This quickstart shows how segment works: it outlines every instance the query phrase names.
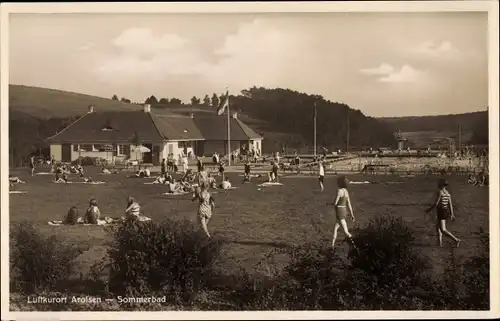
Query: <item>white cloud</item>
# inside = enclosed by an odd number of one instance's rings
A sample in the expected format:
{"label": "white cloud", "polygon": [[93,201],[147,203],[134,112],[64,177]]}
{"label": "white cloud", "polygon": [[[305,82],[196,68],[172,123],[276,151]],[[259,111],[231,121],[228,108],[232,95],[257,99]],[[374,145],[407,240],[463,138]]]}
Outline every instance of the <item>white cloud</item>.
{"label": "white cloud", "polygon": [[[241,24],[239,29],[233,34],[228,35],[220,46],[210,52],[205,49],[194,46],[188,40],[174,34],[166,34],[162,35],[154,34],[150,29],[136,28],[126,30],[112,41],[113,46],[121,49],[121,54],[110,52],[105,59],[97,69],[100,74],[111,79],[115,79],[117,75],[131,76],[136,81],[141,78],[166,79],[170,76],[197,76],[210,83],[215,87],[225,87],[229,85],[240,88],[253,85],[286,86],[285,82],[289,79],[291,66],[296,70],[302,70],[301,64],[307,64],[307,59],[314,59],[307,55],[303,55],[305,49],[293,33],[277,29],[264,20],[256,19],[249,23]],[[215,59],[209,60],[214,55]]]}
{"label": "white cloud", "polygon": [[183,38],[176,34],[171,34],[155,35],[151,29],[143,28],[130,28],[121,33],[113,42],[114,45],[121,48],[129,54],[140,54],[144,53],[149,54],[162,54],[160,53],[176,50],[181,50],[187,44],[188,40]]}
{"label": "white cloud", "polygon": [[409,65],[404,65],[400,70],[396,70],[392,72],[386,76],[378,78],[378,82],[393,83],[413,83],[422,80],[423,72],[414,68]]}
{"label": "white cloud", "polygon": [[391,74],[394,70],[395,68],[391,65],[386,63],[382,63],[379,67],[361,69],[360,72],[364,74],[371,75],[386,75]]}
{"label": "white cloud", "polygon": [[437,57],[458,57],[461,53],[449,40],[445,40],[440,42],[430,41],[424,42],[414,49],[415,53],[427,56],[439,58]]}

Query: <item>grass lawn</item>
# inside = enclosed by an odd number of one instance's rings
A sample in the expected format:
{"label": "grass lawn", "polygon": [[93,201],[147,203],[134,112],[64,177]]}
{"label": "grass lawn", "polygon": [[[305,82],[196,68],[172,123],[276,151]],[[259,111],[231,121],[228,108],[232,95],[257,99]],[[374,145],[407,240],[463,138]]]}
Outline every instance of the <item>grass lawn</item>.
{"label": "grass lawn", "polygon": [[[329,246],[334,222],[331,208],[324,205],[335,197],[336,177],[328,175],[325,179],[325,192],[319,193],[316,177],[282,178],[283,186],[257,188],[258,178],[250,184],[241,184],[241,178],[235,174],[228,174],[234,186],[240,186],[239,190],[219,191],[214,196],[218,204],[209,226],[212,235],[226,241],[219,267],[228,273],[242,266],[250,271],[265,271],[261,263],[275,249],[317,240],[324,240],[325,247]],[[27,171],[10,172],[28,183],[16,185],[13,189],[27,191],[27,194],[10,194],[10,222],[14,223],[29,220],[46,234],[57,234],[71,242],[89,243],[93,247],[79,258],[80,271],[86,275],[90,266],[104,255],[106,249],[104,243],[109,236],[101,226],[48,226],[47,220],[62,220],[70,207],[74,205],[82,212],[87,208],[89,198],[97,198],[102,215],[114,217],[123,215],[127,195],[135,196],[142,206],[143,214],[157,221],[167,218],[196,220],[197,203],[191,202],[191,195],[170,197],[159,195],[167,188],[160,185],[145,185],[152,180],[126,178],[124,174],[104,176],[93,174],[92,179],[106,181],[107,185],[63,184],[51,184],[52,176],[44,175],[29,176]],[[400,178],[391,176],[369,176],[354,175],[348,177],[353,181],[402,182],[398,184],[362,184],[349,186],[357,221],[348,223],[351,228],[361,227],[377,215],[385,214],[403,217],[418,233],[416,244],[431,260],[436,272],[442,272],[448,249],[454,243],[446,239],[444,248],[436,248],[435,243],[434,217],[423,212],[431,201],[435,188],[437,177]],[[479,249],[479,241],[473,233],[480,228],[488,229],[488,189],[466,185],[466,177],[449,177],[450,190],[455,202],[457,220],[448,224],[449,230],[464,241],[456,253],[460,257],[469,257]],[[280,267],[285,263],[286,258],[276,255],[270,264]],[[340,232],[340,242],[345,237]]]}

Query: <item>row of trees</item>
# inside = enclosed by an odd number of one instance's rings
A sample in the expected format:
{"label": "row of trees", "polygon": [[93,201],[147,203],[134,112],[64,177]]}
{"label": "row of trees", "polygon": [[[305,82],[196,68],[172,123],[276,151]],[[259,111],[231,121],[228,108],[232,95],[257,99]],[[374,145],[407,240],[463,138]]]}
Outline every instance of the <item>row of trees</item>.
{"label": "row of trees", "polygon": [[[190,106],[218,106],[221,99],[223,95],[218,95],[215,93],[210,97],[207,93],[203,99],[196,96],[193,96],[190,100]],[[144,103],[159,107],[155,105],[185,105],[181,99],[173,97],[169,99],[165,97],[158,99],[153,95],[145,99]],[[126,103],[132,103],[130,99],[124,97],[120,98],[115,93],[112,97],[112,100],[119,101]]]}

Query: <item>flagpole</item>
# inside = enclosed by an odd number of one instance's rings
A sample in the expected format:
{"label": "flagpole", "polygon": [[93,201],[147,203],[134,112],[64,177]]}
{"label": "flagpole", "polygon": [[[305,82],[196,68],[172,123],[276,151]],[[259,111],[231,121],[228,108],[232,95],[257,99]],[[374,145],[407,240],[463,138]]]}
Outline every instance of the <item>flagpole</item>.
{"label": "flagpole", "polygon": [[231,151],[230,142],[231,138],[230,133],[230,112],[229,95],[228,88],[226,88],[226,91],[228,95],[227,100],[227,130],[228,148],[228,165],[231,166]]}
{"label": "flagpole", "polygon": [[350,152],[349,151],[350,132],[350,121],[349,112],[349,108],[347,108],[347,113],[346,136],[346,153]]}
{"label": "flagpole", "polygon": [[314,102],[314,157],[316,157],[317,151],[316,152],[317,146],[317,123],[316,125],[317,115],[316,102]]}

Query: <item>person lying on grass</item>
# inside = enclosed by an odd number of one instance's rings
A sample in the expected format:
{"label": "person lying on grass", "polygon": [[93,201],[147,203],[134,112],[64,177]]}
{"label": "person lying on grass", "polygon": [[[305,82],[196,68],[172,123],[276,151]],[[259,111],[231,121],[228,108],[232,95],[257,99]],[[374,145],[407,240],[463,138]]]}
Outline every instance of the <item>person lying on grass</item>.
{"label": "person lying on grass", "polygon": [[97,200],[95,199],[91,199],[89,203],[89,206],[86,211],[84,219],[84,223],[87,224],[98,224],[98,222],[100,218],[100,211],[98,207]]}
{"label": "person lying on grass", "polygon": [[334,226],[334,230],[332,242],[332,248],[334,248],[335,244],[338,234],[338,230],[341,226],[343,230],[348,239],[354,245],[352,241],[353,236],[349,231],[347,225],[346,219],[348,211],[349,211],[352,220],[354,223],[355,219],[353,212],[350,197],[347,189],[348,181],[346,177],[340,176],[337,180],[338,189],[336,198],[334,203],[327,203],[327,205],[333,205],[335,208],[335,213],[336,221]]}
{"label": "person lying on grass", "polygon": [[233,186],[232,185],[228,178],[225,178],[221,183],[219,186],[219,188],[224,189],[229,189]]}
{"label": "person lying on grass", "polygon": [[208,187],[206,184],[202,184],[199,189],[197,193],[196,192],[192,200],[192,201],[199,200],[198,213],[198,220],[202,228],[206,234],[209,239],[211,237],[208,231],[208,223],[211,217],[212,217],[213,211],[215,207],[215,201],[211,195],[208,191]]}
{"label": "person lying on grass", "polygon": [[461,240],[456,237],[450,232],[446,229],[446,221],[449,217],[453,221],[455,218],[452,200],[451,195],[447,189],[448,183],[445,179],[439,179],[438,184],[438,190],[436,194],[436,198],[432,206],[431,206],[424,212],[428,213],[435,208],[437,213],[436,220],[437,242],[440,247],[444,246],[443,245],[442,238],[443,234],[454,240],[456,243],[456,247],[459,247]]}
{"label": "person lying on grass", "polygon": [[88,177],[83,177],[83,181],[86,183],[92,183],[93,181],[91,177],[90,176]]}
{"label": "person lying on grass", "polygon": [[107,175],[111,174],[111,171],[106,168],[103,166],[101,170],[101,173],[105,175]]}
{"label": "person lying on grass", "polygon": [[15,177],[11,175],[9,175],[9,182],[13,184],[19,183],[23,184],[26,182],[21,180],[17,177]]}

